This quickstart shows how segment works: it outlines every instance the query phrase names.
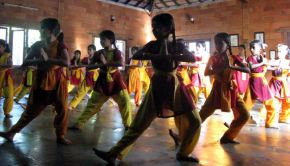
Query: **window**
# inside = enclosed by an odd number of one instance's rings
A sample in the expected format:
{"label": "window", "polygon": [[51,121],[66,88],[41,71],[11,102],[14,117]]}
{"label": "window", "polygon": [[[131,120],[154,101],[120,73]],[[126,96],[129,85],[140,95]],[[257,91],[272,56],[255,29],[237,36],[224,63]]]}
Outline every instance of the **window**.
{"label": "window", "polygon": [[28,29],[28,38],[27,47],[31,47],[32,45],[33,44],[38,41],[40,40],[40,34],[39,30],[32,29]]}
{"label": "window", "polygon": [[0,26],[0,39],[2,39],[6,41],[7,41],[8,31],[8,27],[4,27]]}
{"label": "window", "polygon": [[0,26],[0,39],[4,39],[10,45],[12,52],[12,57],[13,65],[21,65],[23,62],[25,55],[26,57],[27,48],[31,47],[35,42],[40,40],[40,34],[39,30],[33,29],[29,29],[18,27],[4,26]]}
{"label": "window", "polygon": [[13,65],[17,65],[17,66],[22,64],[23,63],[24,51],[24,30],[12,30],[12,57]]}
{"label": "window", "polygon": [[98,50],[102,49],[102,47],[100,43],[100,38],[99,37],[95,37],[94,40],[94,45],[96,46],[96,50]]}
{"label": "window", "polygon": [[208,58],[209,60],[210,52],[210,41],[208,40],[198,40],[194,41],[189,41],[188,44],[189,50],[190,52],[194,52],[196,56],[198,56],[202,58],[202,59],[204,59],[202,60],[207,62]]}

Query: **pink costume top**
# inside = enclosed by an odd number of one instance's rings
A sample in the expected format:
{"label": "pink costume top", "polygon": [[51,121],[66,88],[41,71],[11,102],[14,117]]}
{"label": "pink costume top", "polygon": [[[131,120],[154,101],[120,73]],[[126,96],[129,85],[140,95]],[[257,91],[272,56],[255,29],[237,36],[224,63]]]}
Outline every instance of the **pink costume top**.
{"label": "pink costume top", "polygon": [[[253,99],[257,99],[263,102],[272,98],[273,97],[272,95],[269,87],[267,81],[264,76],[267,69],[267,67],[265,66],[261,66],[253,69],[251,69],[251,75],[249,81],[249,85],[251,97]],[[254,56],[250,56],[246,59],[249,63],[256,64],[260,63]]]}
{"label": "pink costume top", "polygon": [[[249,80],[249,74],[247,73],[242,72],[235,70],[234,73],[234,79],[236,80],[237,84],[238,92],[241,93],[245,93],[248,86]],[[241,57],[237,55],[235,56],[234,56],[236,61],[239,61],[240,63],[244,63],[244,59]]]}

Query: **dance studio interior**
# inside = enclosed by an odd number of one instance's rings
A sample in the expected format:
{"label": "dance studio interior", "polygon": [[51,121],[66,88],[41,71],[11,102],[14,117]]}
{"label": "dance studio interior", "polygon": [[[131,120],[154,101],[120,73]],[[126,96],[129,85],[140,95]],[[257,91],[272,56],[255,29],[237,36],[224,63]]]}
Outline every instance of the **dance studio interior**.
{"label": "dance studio interior", "polygon": [[0,166],[153,166],[288,166],[290,162],[290,0],[0,0]]}

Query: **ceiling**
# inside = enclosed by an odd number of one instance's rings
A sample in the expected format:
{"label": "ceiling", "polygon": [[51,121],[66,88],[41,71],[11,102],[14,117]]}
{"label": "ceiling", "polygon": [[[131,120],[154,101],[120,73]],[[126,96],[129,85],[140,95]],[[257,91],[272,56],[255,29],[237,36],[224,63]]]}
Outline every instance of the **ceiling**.
{"label": "ceiling", "polygon": [[[193,6],[197,6],[202,4],[206,4],[219,2],[226,1],[224,0],[106,0],[107,2],[112,3],[113,3],[128,7],[133,8],[151,11],[154,10],[160,11],[165,10],[169,10],[187,7]],[[103,1],[105,0],[100,0]]]}

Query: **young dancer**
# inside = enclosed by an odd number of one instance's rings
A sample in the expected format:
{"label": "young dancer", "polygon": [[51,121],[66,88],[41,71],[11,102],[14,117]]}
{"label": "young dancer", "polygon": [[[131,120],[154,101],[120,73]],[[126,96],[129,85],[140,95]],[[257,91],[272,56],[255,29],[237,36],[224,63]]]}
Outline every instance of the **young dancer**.
{"label": "young dancer", "polygon": [[[162,117],[162,118],[174,116],[176,125],[179,129],[179,134],[182,141],[180,148],[176,156],[178,161],[185,161],[198,162],[199,159],[189,156],[193,150],[198,140],[200,132],[200,124],[201,122],[198,114],[194,109],[194,103],[186,87],[177,80],[175,72],[179,61],[194,62],[194,58],[190,52],[186,50],[184,46],[179,46],[175,40],[175,31],[173,17],[169,14],[160,14],[155,16],[152,20],[153,33],[157,40],[156,41],[152,41],[147,44],[133,56],[133,59],[144,60],[151,60],[154,71],[154,74],[151,79],[150,87],[145,97],[140,106],[133,122],[125,134],[117,144],[107,152],[105,152],[95,149],[94,150],[97,156],[108,162],[110,165],[114,165],[116,158],[122,159],[136,140],[149,126],[156,117]],[[173,36],[173,42],[168,42],[168,37],[171,33]]]}
{"label": "young dancer", "polygon": [[54,126],[56,130],[57,142],[59,144],[70,144],[71,142],[64,137],[67,129],[67,120],[68,116],[67,111],[67,80],[66,69],[69,65],[69,57],[66,46],[63,42],[63,33],[61,32],[60,25],[57,19],[53,18],[45,18],[40,23],[41,41],[35,43],[31,48],[30,52],[24,61],[23,66],[29,66],[36,65],[37,67],[35,78],[31,90],[26,111],[24,111],[16,124],[7,132],[0,132],[0,136],[3,137],[9,141],[13,141],[15,134],[19,132],[43,111],[47,105],[53,104],[55,107],[56,114],[54,122]]}
{"label": "young dancer", "polygon": [[0,39],[0,88],[4,95],[5,100],[4,98],[3,110],[6,118],[9,118],[13,116],[9,114],[12,110],[13,104],[13,92],[14,86],[13,84],[11,68],[12,68],[12,57],[10,51],[9,45],[7,44],[5,40]]}
{"label": "young dancer", "polygon": [[[236,71],[234,71],[234,79],[236,80],[238,91],[242,96],[244,95],[248,86],[249,80],[249,74],[244,72]],[[245,65],[247,64],[246,59],[246,49],[245,45],[240,45],[238,49],[239,49],[239,54],[235,56],[235,59],[239,61],[240,63],[244,63]]]}
{"label": "young dancer", "polygon": [[75,124],[69,129],[77,130],[81,129],[88,120],[95,114],[99,112],[103,104],[111,97],[117,102],[123,122],[125,129],[129,127],[131,123],[131,107],[129,95],[121,74],[118,67],[123,66],[123,61],[121,53],[115,45],[116,40],[113,32],[109,30],[105,30],[100,33],[101,44],[104,49],[97,51],[94,56],[91,64],[86,68],[93,69],[100,68],[99,75],[94,87],[94,90],[91,97],[88,102],[86,107],[84,111],[77,120]]}
{"label": "young dancer", "polygon": [[74,88],[79,86],[83,79],[83,73],[82,68],[78,67],[81,65],[81,52],[80,50],[76,50],[75,52],[74,50],[74,56],[72,60],[71,59],[70,72],[70,80],[68,86],[68,93],[70,93]]}
{"label": "young dancer", "polygon": [[249,85],[246,91],[244,98],[244,100],[246,104],[248,110],[251,110],[254,105],[254,104],[257,99],[263,102],[263,109],[267,110],[265,125],[266,128],[278,128],[278,123],[275,122],[276,111],[278,107],[278,102],[272,95],[265,77],[265,74],[267,70],[267,61],[263,56],[264,53],[262,45],[258,40],[255,40],[250,43],[250,50],[252,55],[250,55],[247,59],[251,72],[249,81]]}
{"label": "young dancer", "polygon": [[289,123],[290,121],[290,88],[287,82],[287,75],[290,68],[289,65],[289,61],[285,59],[287,55],[289,50],[288,46],[283,44],[278,44],[277,49],[278,51],[278,55],[276,59],[269,62],[270,70],[272,70],[272,77],[269,83],[269,86],[272,93],[277,100],[278,98],[279,104],[281,107],[281,112],[279,118],[279,122],[282,123]]}
{"label": "young dancer", "polygon": [[237,136],[240,131],[249,118],[249,114],[244,102],[240,96],[239,96],[233,76],[234,71],[237,70],[244,72],[249,72],[249,69],[242,63],[235,59],[235,56],[232,56],[231,48],[230,43],[230,36],[226,33],[218,33],[214,39],[215,41],[216,51],[214,55],[210,57],[205,70],[205,76],[213,75],[214,81],[212,89],[209,96],[206,100],[200,111],[200,116],[203,122],[211,115],[213,114],[216,109],[220,109],[225,112],[228,112],[232,109],[234,116],[234,118],[230,125],[228,130],[224,134],[220,140],[220,143],[223,144],[230,143],[235,144],[240,143],[234,140]]}
{"label": "young dancer", "polygon": [[[69,110],[75,110],[78,105],[86,95],[88,93],[93,90],[94,85],[99,75],[99,69],[88,69],[86,68],[85,78],[84,78],[79,87],[77,92],[71,101],[69,105]],[[93,64],[93,57],[96,51],[96,49],[95,45],[91,44],[92,45],[89,45],[87,49],[88,53],[88,57],[82,59],[81,64],[82,65],[78,67],[85,67],[85,66]]]}

